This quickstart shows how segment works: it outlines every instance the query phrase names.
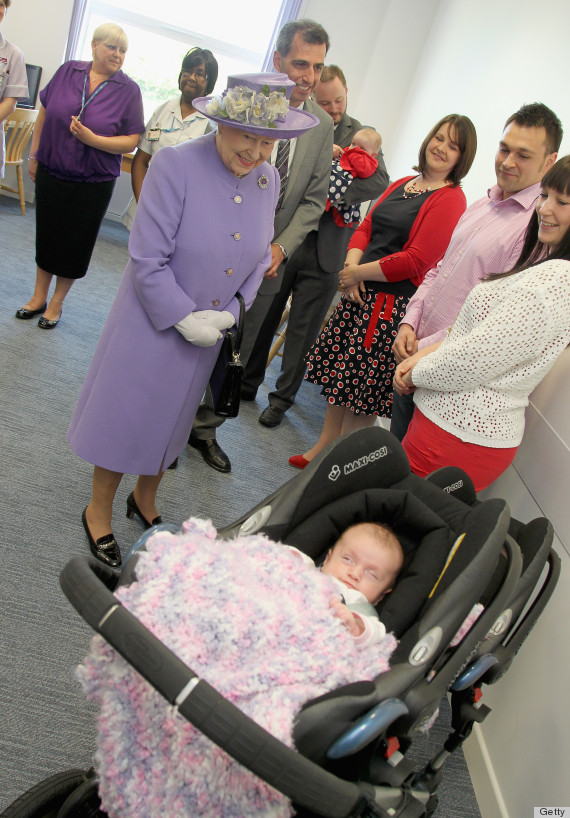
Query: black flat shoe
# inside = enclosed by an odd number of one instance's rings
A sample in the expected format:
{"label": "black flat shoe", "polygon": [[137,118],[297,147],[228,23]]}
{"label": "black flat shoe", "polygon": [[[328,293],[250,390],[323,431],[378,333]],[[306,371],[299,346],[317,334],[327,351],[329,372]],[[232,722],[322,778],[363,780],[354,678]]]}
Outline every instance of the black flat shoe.
{"label": "black flat shoe", "polygon": [[82,514],[82,523],[88,539],[90,548],[95,557],[112,568],[117,568],[121,566],[122,560],[120,550],[113,534],[111,533],[100,538],[96,541],[93,539],[86,520],[86,508]]}
{"label": "black flat shoe", "polygon": [[133,491],[127,498],[127,510],[126,515],[128,519],[133,519],[136,514],[143,523],[145,529],[151,528],[153,526],[162,523],[162,518],[160,515],[156,517],[150,522],[143,516],[135,500]]}
{"label": "black flat shoe", "polygon": [[18,309],[15,315],[16,318],[23,320],[27,320],[32,318],[42,313],[46,310],[47,306],[47,301],[43,306],[35,310],[31,310],[25,307]]}
{"label": "black flat shoe", "polygon": [[38,321],[37,326],[42,329],[46,330],[55,328],[58,324],[62,313],[61,312],[58,319],[54,320],[46,319],[43,315]]}
{"label": "black flat shoe", "polygon": [[207,439],[200,439],[191,434],[188,440],[188,444],[199,451],[206,463],[214,469],[223,473],[229,473],[231,470],[231,463],[227,455],[218,444],[215,438]]}

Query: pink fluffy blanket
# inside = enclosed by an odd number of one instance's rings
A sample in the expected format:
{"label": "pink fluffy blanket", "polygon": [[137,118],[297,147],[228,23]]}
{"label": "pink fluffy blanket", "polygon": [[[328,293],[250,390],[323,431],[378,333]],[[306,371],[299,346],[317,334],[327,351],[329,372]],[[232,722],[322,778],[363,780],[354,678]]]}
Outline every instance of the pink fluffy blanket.
{"label": "pink fluffy blanket", "polygon": [[[369,679],[388,669],[388,659],[397,644],[391,635],[369,649],[357,650],[349,633],[328,607],[335,588],[330,579],[266,537],[255,535],[222,542],[210,522],[193,518],[184,524],[181,534],[158,533],[151,538],[137,565],[137,582],[116,592],[123,604],[200,676],[270,732],[291,747],[293,719],[306,701],[353,681]],[[245,769],[188,723],[99,636],[94,637],[90,654],[76,673],[88,696],[100,704],[95,764],[100,780],[101,804],[111,818],[145,816],[228,818],[284,818],[293,814],[289,800]]]}

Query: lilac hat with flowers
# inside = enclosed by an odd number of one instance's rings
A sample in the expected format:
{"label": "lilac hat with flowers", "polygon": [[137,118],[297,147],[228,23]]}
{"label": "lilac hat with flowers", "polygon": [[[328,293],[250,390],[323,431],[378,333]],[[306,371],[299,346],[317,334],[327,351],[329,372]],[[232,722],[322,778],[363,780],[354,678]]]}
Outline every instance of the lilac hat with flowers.
{"label": "lilac hat with flowers", "polygon": [[295,84],[284,73],[235,74],[228,77],[228,86],[221,96],[214,96],[195,98],[192,104],[195,109],[211,120],[245,131],[268,137],[280,139],[288,139],[296,137],[319,124],[319,118],[312,114],[289,106],[289,99]]}

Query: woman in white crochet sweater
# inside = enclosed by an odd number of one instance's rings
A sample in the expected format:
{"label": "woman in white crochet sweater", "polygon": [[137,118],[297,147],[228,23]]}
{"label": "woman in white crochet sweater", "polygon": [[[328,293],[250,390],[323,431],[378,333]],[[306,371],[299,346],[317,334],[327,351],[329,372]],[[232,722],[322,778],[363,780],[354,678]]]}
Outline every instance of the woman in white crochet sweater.
{"label": "woman in white crochet sweater", "polygon": [[545,376],[570,340],[570,155],[558,161],[543,178],[542,191],[527,231],[524,247],[516,267],[510,272],[491,276],[471,291],[445,340],[424,349],[398,366],[394,378],[394,388],[401,394],[414,392],[415,412],[403,444],[413,471],[422,477],[445,465],[458,465],[470,475],[478,492],[494,481],[510,464],[522,439],[529,394]]}

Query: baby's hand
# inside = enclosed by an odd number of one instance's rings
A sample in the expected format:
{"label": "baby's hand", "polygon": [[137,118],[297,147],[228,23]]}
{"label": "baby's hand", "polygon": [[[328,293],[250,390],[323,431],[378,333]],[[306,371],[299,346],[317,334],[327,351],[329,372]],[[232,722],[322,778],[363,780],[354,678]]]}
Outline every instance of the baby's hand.
{"label": "baby's hand", "polygon": [[339,145],[333,144],[333,159],[337,159],[341,156],[343,152],[343,148]]}
{"label": "baby's hand", "polygon": [[355,637],[359,636],[364,630],[364,626],[360,617],[352,613],[336,596],[330,599],[330,606],[335,616],[340,619],[347,628],[352,636]]}

